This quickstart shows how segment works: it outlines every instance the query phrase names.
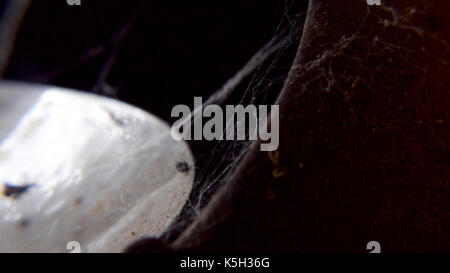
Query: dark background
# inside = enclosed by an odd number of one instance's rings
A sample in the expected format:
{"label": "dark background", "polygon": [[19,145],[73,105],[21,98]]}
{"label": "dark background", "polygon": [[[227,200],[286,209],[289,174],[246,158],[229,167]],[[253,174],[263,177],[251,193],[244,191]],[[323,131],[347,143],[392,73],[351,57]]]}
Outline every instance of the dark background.
{"label": "dark background", "polygon": [[[284,1],[235,0],[203,1],[174,1],[98,0],[94,1],[82,0],[82,6],[69,6],[65,0],[53,1],[38,1],[32,2],[19,31],[11,62],[4,76],[8,79],[44,83],[73,88],[113,96],[140,107],[169,121],[172,106],[181,103],[192,106],[194,96],[207,96],[217,89],[241,67],[245,64],[248,59],[272,37],[283,15],[285,5]],[[109,71],[103,79],[100,75],[108,60],[113,61]],[[105,81],[113,88],[105,87]],[[125,24],[133,24],[128,29]]]}

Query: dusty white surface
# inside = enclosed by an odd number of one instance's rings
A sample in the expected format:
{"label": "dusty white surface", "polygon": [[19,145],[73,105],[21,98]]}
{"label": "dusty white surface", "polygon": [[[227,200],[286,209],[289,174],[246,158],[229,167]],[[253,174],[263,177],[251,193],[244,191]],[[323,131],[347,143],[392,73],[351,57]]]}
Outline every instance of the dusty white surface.
{"label": "dusty white surface", "polygon": [[[172,140],[169,127],[158,119],[138,109],[109,99],[47,87],[35,87],[35,91],[24,92],[20,86],[0,84],[0,105],[9,105],[0,110],[1,118],[0,127],[0,244],[0,252],[69,252],[66,245],[72,241],[79,242],[82,252],[118,252],[141,235],[158,235],[166,228],[182,208],[190,192],[194,176],[192,157],[186,143]],[[14,186],[33,185],[15,198],[3,194],[7,184]],[[186,162],[191,168],[186,172],[179,172],[176,168],[177,162]],[[29,100],[24,107],[23,102]]]}

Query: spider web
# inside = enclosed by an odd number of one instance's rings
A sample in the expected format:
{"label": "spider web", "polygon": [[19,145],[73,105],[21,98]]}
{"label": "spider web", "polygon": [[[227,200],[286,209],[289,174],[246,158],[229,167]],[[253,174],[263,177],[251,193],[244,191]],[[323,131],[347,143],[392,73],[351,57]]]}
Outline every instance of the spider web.
{"label": "spider web", "polygon": [[[296,53],[306,15],[306,7],[307,1],[286,0],[283,15],[272,38],[259,50],[253,56],[245,65],[218,90],[214,93],[203,103],[202,107],[213,104],[222,106],[231,105],[272,105],[280,92]],[[222,185],[228,181],[235,168],[248,151],[252,142],[248,141],[237,141],[217,140],[215,141],[188,141],[196,159],[195,168],[196,176],[190,196],[186,204],[177,218],[160,238],[165,241],[172,241],[190,223],[197,217],[205,206],[211,199],[213,195]],[[235,124],[226,124],[227,128]],[[201,111],[201,109],[194,109],[194,111]]]}

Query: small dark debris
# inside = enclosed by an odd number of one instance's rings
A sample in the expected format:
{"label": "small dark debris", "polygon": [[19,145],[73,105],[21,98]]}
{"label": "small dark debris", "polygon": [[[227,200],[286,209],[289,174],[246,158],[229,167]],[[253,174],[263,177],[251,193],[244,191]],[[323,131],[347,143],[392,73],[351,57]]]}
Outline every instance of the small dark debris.
{"label": "small dark debris", "polygon": [[31,220],[26,218],[22,218],[24,219],[19,220],[17,224],[18,228],[23,229],[25,229],[31,225]]}
{"label": "small dark debris", "polygon": [[176,165],[177,172],[178,171],[184,173],[189,172],[190,168],[189,164],[187,162],[183,161],[184,162],[178,162]]}
{"label": "small dark debris", "polygon": [[33,184],[21,186],[16,186],[5,183],[4,185],[4,189],[3,194],[8,197],[10,197],[14,199],[18,199],[20,197],[26,192],[28,191],[28,189],[36,185]]}
{"label": "small dark debris", "polygon": [[136,233],[135,232],[131,232],[132,237],[133,236],[136,236]]}
{"label": "small dark debris", "polygon": [[84,200],[82,197],[77,197],[74,201],[74,205],[76,205],[77,206],[82,204]]}

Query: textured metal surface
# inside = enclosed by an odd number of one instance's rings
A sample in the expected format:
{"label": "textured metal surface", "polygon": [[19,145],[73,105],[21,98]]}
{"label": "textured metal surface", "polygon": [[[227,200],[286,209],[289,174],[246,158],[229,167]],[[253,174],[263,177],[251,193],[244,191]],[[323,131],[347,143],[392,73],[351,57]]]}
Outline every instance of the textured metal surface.
{"label": "textured metal surface", "polygon": [[193,167],[193,159],[186,144],[171,139],[170,128],[160,120],[138,109],[117,101],[96,96],[45,86],[2,82],[0,88],[0,252],[67,252],[67,242],[78,241],[83,252],[120,251],[128,244],[141,235],[158,235],[167,227],[183,206],[192,186],[194,174],[193,168],[184,173],[177,170],[176,164],[182,161]]}

